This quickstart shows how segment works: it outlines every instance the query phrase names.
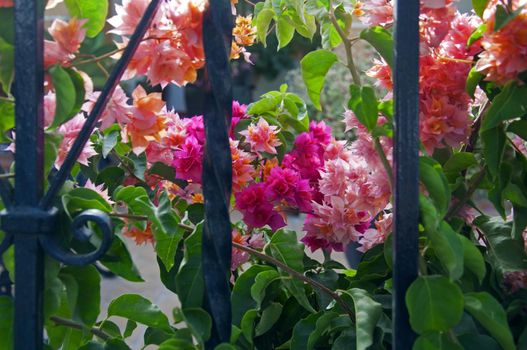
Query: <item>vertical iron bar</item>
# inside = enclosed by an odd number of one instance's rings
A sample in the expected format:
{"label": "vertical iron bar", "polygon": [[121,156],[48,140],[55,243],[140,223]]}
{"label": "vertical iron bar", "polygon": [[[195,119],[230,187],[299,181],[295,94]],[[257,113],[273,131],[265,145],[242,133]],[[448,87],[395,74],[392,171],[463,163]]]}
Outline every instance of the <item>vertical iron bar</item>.
{"label": "vertical iron bar", "polygon": [[395,185],[394,192],[395,201],[394,208],[395,227],[393,245],[393,277],[394,283],[393,316],[393,350],[406,350],[411,349],[416,336],[410,326],[408,313],[405,302],[405,295],[409,286],[417,276],[418,256],[418,224],[419,218],[418,197],[419,193],[418,188],[419,175],[418,168],[418,154],[419,142],[418,129],[419,107],[419,25],[418,21],[420,0],[395,0],[394,54],[395,62],[393,71],[394,79],[395,119],[394,166]]}
{"label": "vertical iron bar", "polygon": [[[43,0],[15,0],[15,71],[14,94],[16,101],[15,112],[16,126],[15,179],[15,203],[20,210],[37,207],[43,191],[43,107],[44,79],[43,56],[44,5]],[[43,294],[44,284],[43,253],[36,233],[34,234],[16,234],[14,239],[15,245],[15,312],[14,345],[16,350],[41,350],[43,331]]]}

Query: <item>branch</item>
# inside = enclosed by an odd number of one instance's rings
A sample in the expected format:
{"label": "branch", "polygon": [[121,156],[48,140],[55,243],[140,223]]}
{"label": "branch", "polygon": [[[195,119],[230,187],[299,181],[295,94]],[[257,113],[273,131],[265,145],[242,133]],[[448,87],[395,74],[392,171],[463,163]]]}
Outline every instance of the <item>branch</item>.
{"label": "branch", "polygon": [[390,186],[392,189],[392,192],[394,187],[393,180],[393,172],[382,146],[378,137],[374,137],[374,145],[375,149],[379,156],[387,174],[389,179]]}
{"label": "branch", "polygon": [[106,341],[112,339],[110,335],[100,329],[95,327],[91,328],[84,325],[76,322],[72,320],[63,318],[56,316],[51,316],[50,319],[52,321],[58,326],[63,326],[75,329],[88,331],[94,335]]}
{"label": "branch", "polygon": [[445,216],[445,221],[451,217],[457,213],[466,203],[472,196],[477,189],[479,185],[484,178],[486,173],[485,169],[483,169],[475,176],[474,180],[463,197],[463,198],[459,200],[456,204],[451,207],[450,208]]}
{"label": "branch", "polygon": [[240,244],[235,242],[231,242],[234,248],[244,251],[258,258],[274,265],[278,267],[288,273],[292,276],[303,281],[304,282],[313,286],[324,292],[334,299],[348,314],[353,321],[355,317],[354,311],[350,309],[348,304],[343,300],[339,294],[320,283],[291,268],[284,263],[274,258],[249,247]]}

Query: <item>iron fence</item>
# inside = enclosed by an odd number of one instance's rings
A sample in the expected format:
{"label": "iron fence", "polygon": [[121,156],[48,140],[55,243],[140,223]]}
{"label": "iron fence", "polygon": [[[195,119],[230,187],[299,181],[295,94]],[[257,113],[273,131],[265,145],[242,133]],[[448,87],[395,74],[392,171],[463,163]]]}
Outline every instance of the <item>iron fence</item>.
{"label": "iron fence", "polygon": [[[76,217],[72,226],[74,235],[81,239],[87,235],[87,222],[95,223],[102,233],[101,243],[95,251],[85,254],[78,254],[62,246],[54,233],[58,218],[54,202],[59,191],[63,185],[150,24],[162,0],[151,1],[121,57],[112,71],[82,129],[59,171],[50,175],[49,189],[44,194],[44,178],[49,175],[43,173],[44,148],[43,113],[44,79],[43,49],[44,37],[44,0],[15,0],[15,71],[14,94],[16,100],[15,187],[5,178],[0,179],[0,194],[6,209],[1,214],[1,225],[7,236],[0,244],[0,255],[13,243],[15,250],[15,303],[14,346],[16,350],[39,350],[43,348],[44,255],[48,254],[64,264],[85,265],[93,263],[105,254],[112,241],[111,219],[104,212],[89,209]],[[210,0],[203,23],[206,66],[204,115],[207,146],[203,161],[203,186],[205,201],[205,227],[203,239],[203,267],[206,286],[206,303],[213,320],[213,330],[209,346],[229,340],[231,328],[230,293],[228,282],[231,239],[228,209],[231,190],[231,159],[228,137],[231,116],[232,88],[229,59],[232,25],[230,0]],[[419,40],[418,29],[419,0],[395,0],[394,79],[395,115],[394,169],[395,225],[393,244],[393,348],[397,350],[410,349],[415,337],[410,327],[405,302],[405,292],[417,275],[418,237],[418,75]]]}

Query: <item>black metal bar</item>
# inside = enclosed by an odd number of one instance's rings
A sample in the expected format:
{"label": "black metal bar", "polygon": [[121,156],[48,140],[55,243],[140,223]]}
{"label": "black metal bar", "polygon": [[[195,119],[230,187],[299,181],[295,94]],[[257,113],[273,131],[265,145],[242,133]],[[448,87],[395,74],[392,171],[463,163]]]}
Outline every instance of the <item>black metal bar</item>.
{"label": "black metal bar", "polygon": [[[15,5],[15,78],[14,84],[16,133],[15,172],[15,201],[18,211],[37,206],[43,191],[43,160],[44,144],[43,121],[44,70],[43,63],[44,0],[16,0]],[[14,345],[16,350],[41,350],[43,346],[43,292],[44,288],[43,253],[39,243],[37,232],[25,234],[16,234],[14,238],[15,248],[15,306]]]}
{"label": "black metal bar", "polygon": [[204,278],[206,289],[206,307],[213,319],[211,339],[206,344],[206,349],[212,349],[220,343],[229,341],[231,329],[231,312],[229,280],[231,259],[231,226],[229,212],[232,182],[232,164],[228,133],[230,127],[232,114],[232,82],[229,58],[232,38],[233,19],[229,0],[209,0],[209,6],[204,15],[203,32],[206,33],[203,37],[207,71],[205,81],[204,117],[206,137],[206,147],[203,162],[203,190],[205,201],[205,222],[202,241],[202,251]]}
{"label": "black metal bar", "polygon": [[393,350],[406,350],[411,349],[416,336],[410,327],[408,313],[405,302],[405,295],[409,286],[417,276],[418,256],[418,229],[419,215],[418,200],[419,190],[418,156],[419,140],[418,132],[419,76],[419,0],[395,0],[394,54],[395,62],[393,69],[394,83],[395,113],[394,163],[395,186],[393,258],[393,278],[394,282],[393,315]]}
{"label": "black metal bar", "polygon": [[102,90],[100,95],[95,104],[84,125],[61,167],[50,183],[49,189],[40,203],[41,208],[45,210],[50,208],[55,197],[70,173],[86,142],[87,142],[107,104],[133,56],[156,14],[158,8],[162,1],[160,0],[152,0],[146,9],[144,14],[131,37],[125,50],[113,69]]}

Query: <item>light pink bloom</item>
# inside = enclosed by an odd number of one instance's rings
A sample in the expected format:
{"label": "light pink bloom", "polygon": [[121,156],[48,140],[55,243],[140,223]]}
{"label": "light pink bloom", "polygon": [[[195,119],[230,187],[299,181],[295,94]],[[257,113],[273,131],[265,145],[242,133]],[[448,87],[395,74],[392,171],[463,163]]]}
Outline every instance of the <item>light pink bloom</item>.
{"label": "light pink bloom", "polygon": [[114,204],[114,202],[110,197],[108,193],[108,189],[105,188],[103,184],[97,185],[93,184],[90,179],[88,179],[83,188],[87,188],[92,190],[96,192],[106,201],[110,204]]}
{"label": "light pink bloom", "polygon": [[393,4],[391,0],[367,0],[363,2],[362,10],[365,11],[363,15],[359,17],[362,22],[367,26],[376,26],[378,25],[385,26],[393,23]]}
{"label": "light pink bloom", "polygon": [[128,35],[132,34],[143,15],[149,3],[149,0],[123,0],[121,5],[115,5],[115,9],[116,15],[108,19],[108,23],[114,27],[115,29],[108,31],[111,33],[122,35]]}
{"label": "light pink bloom", "polygon": [[[100,118],[101,122],[101,130],[104,130],[116,122],[118,122],[120,126],[123,126],[129,122],[130,122],[130,116],[132,112],[132,106],[128,104],[128,98],[120,86],[118,85],[109,101]],[[90,113],[97,100],[101,93],[97,91],[87,95],[87,100],[82,107],[83,111]]]}
{"label": "light pink bloom", "polygon": [[256,175],[256,171],[252,163],[256,158],[253,154],[244,151],[238,148],[240,142],[230,139],[230,145],[232,161],[232,188],[233,192],[238,192],[249,183],[254,180],[254,176]]}
{"label": "light pink bloom", "polygon": [[13,7],[14,5],[14,1],[12,0],[0,0],[0,8],[4,7],[8,8],[6,7]]}
{"label": "light pink bloom", "polygon": [[44,97],[44,126],[47,127],[53,122],[55,113],[56,105],[56,94],[53,92],[49,91]]}
{"label": "light pink bloom", "polygon": [[[63,163],[73,144],[86,120],[82,114],[79,114],[58,128],[58,133],[62,135],[63,137],[58,149],[57,158],[55,162],[55,167],[59,168]],[[87,166],[89,165],[89,158],[97,154],[97,153],[93,147],[93,143],[89,140],[88,140],[77,160],[80,164]]]}
{"label": "light pink bloom", "polygon": [[252,152],[266,152],[272,154],[277,154],[276,147],[282,144],[281,143],[277,136],[279,131],[277,126],[271,126],[264,118],[260,118],[257,124],[251,124],[247,129],[240,132],[240,134],[246,138],[246,142],[250,144]]}
{"label": "light pink bloom", "polygon": [[69,22],[65,22],[59,19],[54,20],[54,21],[49,29],[49,33],[62,49],[71,54],[77,52],[86,35],[86,29],[82,27],[89,20],[85,19],[79,19],[72,17]]}

